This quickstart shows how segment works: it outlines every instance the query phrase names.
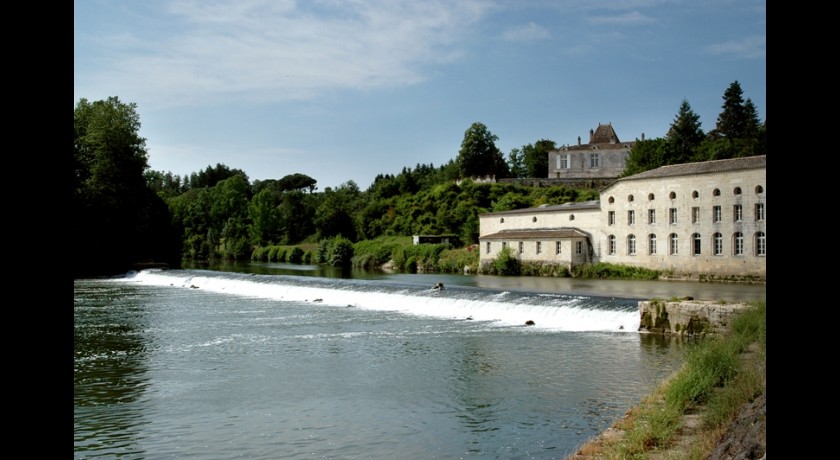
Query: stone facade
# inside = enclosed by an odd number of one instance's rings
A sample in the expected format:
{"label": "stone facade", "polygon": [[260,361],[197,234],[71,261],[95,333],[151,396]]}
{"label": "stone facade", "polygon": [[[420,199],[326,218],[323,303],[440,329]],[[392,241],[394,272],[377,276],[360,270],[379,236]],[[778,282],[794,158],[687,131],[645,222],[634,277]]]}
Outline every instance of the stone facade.
{"label": "stone facade", "polygon": [[714,301],[701,301],[689,300],[669,301],[653,300],[639,302],[640,322],[639,332],[646,332],[668,334],[691,335],[722,334],[729,330],[731,321],[734,315],[750,307],[747,303],[727,304]]}
{"label": "stone facade", "polygon": [[588,144],[582,144],[579,136],[577,145],[571,146],[565,145],[548,153],[548,178],[579,181],[584,180],[595,180],[614,179],[619,177],[625,169],[626,160],[635,141],[629,142],[621,142],[610,124],[599,124],[596,130],[590,130],[590,138]]}
{"label": "stone facade", "polygon": [[599,201],[480,214],[481,264],[492,262],[504,245],[509,245],[522,261],[539,261],[563,264],[570,267],[585,262],[602,262],[643,267],[678,276],[691,276],[712,280],[743,279],[766,280],[766,155],[753,157],[666,166],[618,180],[601,191]]}

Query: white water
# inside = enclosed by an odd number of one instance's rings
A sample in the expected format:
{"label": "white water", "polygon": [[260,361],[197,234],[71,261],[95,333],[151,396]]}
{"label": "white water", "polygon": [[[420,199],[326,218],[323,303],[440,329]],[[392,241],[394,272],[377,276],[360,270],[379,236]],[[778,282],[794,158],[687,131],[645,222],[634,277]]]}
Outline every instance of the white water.
{"label": "white water", "polygon": [[301,279],[293,277],[263,276],[193,270],[146,270],[125,276],[124,281],[159,286],[169,286],[179,289],[195,289],[238,296],[290,302],[310,302],[314,304],[335,307],[347,307],[381,311],[393,311],[411,315],[447,319],[482,321],[498,327],[524,326],[526,321],[534,321],[534,330],[637,332],[640,322],[640,316],[635,302],[610,298],[598,298],[557,294],[516,293],[508,291],[477,290],[455,287],[446,288],[440,291],[402,284],[376,283],[354,280]]}

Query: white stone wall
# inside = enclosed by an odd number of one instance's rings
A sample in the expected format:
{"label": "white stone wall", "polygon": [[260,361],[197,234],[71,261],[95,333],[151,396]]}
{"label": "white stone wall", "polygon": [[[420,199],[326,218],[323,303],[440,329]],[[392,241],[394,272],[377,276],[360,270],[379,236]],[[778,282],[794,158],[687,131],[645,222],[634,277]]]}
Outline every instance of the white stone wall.
{"label": "white stone wall", "polygon": [[[676,274],[707,275],[715,277],[748,276],[766,278],[766,169],[756,169],[672,177],[619,180],[600,193],[600,208],[578,209],[536,208],[480,215],[480,237],[506,230],[576,228],[590,235],[591,259],[587,247],[583,255],[576,254],[573,240],[563,238],[560,255],[556,254],[555,240],[542,240],[542,253],[536,254],[536,240],[523,240],[524,252],[519,254],[519,239],[506,242],[522,261],[537,260],[575,265],[586,262],[602,262],[636,266],[663,271],[672,271]],[[486,242],[482,240],[480,258],[482,263],[495,259],[502,246],[500,242],[492,241],[489,253]],[[734,236],[737,231],[743,234],[743,255],[734,255]],[[765,255],[756,254],[756,236],[759,231],[765,234]],[[714,233],[721,233],[722,253],[715,254]],[[677,253],[670,254],[670,234],[677,235]],[[629,235],[634,235],[636,240],[635,254],[629,254]],[[652,234],[656,236],[656,253],[652,255],[648,237]],[[734,205],[741,205],[742,215],[740,222],[734,219]],[[764,212],[763,219],[756,220],[756,204],[762,204]],[[713,221],[714,206],[721,208],[721,221]],[[694,254],[694,234],[699,235],[700,253]],[[676,209],[676,223],[670,223],[670,209]],[[615,252],[610,254],[610,236],[615,237]],[[652,208],[655,212],[655,223],[649,223],[649,212]],[[634,211],[634,223],[628,223],[628,211]],[[692,219],[693,207],[699,212],[696,222]],[[609,222],[610,211],[614,213],[614,224]]]}
{"label": "white stone wall", "polygon": [[[629,147],[593,148],[587,146],[583,148],[551,150],[548,154],[548,178],[588,178],[619,177],[624,170],[626,165],[626,159],[629,154]],[[569,155],[569,169],[559,169],[558,157],[562,155]],[[599,153],[600,167],[594,168],[590,167],[590,153]]]}
{"label": "white stone wall", "polygon": [[[755,236],[757,232],[766,232],[766,170],[753,170],[689,176],[620,181],[601,192],[602,221],[607,224],[610,210],[615,212],[615,224],[603,226],[593,235],[601,249],[599,261],[639,266],[655,269],[704,274],[766,277],[766,256],[756,256]],[[743,255],[733,254],[735,232],[743,233]],[[715,256],[713,236],[718,231],[722,236],[722,253]],[[628,254],[628,238],[631,234],[636,236],[636,255]],[[648,239],[649,234],[656,234],[657,254],[650,254]],[[755,203],[764,203],[764,220],[756,220]],[[677,254],[670,254],[670,234],[677,234]],[[616,240],[616,254],[608,254],[609,235],[614,235]],[[693,234],[700,236],[700,255],[693,254]],[[713,206],[721,206],[721,222],[713,222]],[[742,205],[742,220],[734,221],[734,205]],[[648,224],[648,212],[651,208],[655,210],[657,221],[653,224]],[[669,223],[669,213],[672,208],[677,211],[677,223]],[[635,211],[635,224],[628,224],[627,212]],[[692,210],[695,206],[699,211],[699,220],[692,222]],[[740,188],[741,194],[735,194],[735,188]],[[715,189],[721,194],[715,196]]]}

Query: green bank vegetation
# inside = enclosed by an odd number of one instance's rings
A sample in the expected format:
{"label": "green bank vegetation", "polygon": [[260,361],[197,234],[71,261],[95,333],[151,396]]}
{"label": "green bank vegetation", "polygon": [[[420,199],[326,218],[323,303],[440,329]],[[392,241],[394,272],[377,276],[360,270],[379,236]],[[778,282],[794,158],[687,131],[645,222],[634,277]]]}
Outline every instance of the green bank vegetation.
{"label": "green bank vegetation", "polygon": [[[622,435],[615,437],[599,437],[585,443],[572,458],[592,458],[616,460],[647,459],[653,454],[667,452],[666,458],[701,459],[707,458],[729,426],[743,407],[766,392],[766,302],[759,300],[733,319],[729,333],[697,339],[689,345],[683,366],[636,407],[632,408],[613,428],[623,431]],[[677,442],[685,421],[684,415],[693,413],[700,414],[700,426],[691,442]]]}

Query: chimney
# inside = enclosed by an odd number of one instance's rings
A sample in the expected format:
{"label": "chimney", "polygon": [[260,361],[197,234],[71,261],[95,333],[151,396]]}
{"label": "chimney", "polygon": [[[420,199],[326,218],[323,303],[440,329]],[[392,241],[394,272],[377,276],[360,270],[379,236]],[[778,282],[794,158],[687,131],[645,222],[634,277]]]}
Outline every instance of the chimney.
{"label": "chimney", "polygon": [[590,138],[589,143],[591,144],[593,140],[594,134],[594,130],[592,129],[590,129]]}
{"label": "chimney", "polygon": [[578,146],[582,145],[581,144],[581,137],[579,136],[578,135],[577,140]]}
{"label": "chimney", "polygon": [[644,141],[645,139],[645,134],[643,133],[641,133],[641,140]]}

